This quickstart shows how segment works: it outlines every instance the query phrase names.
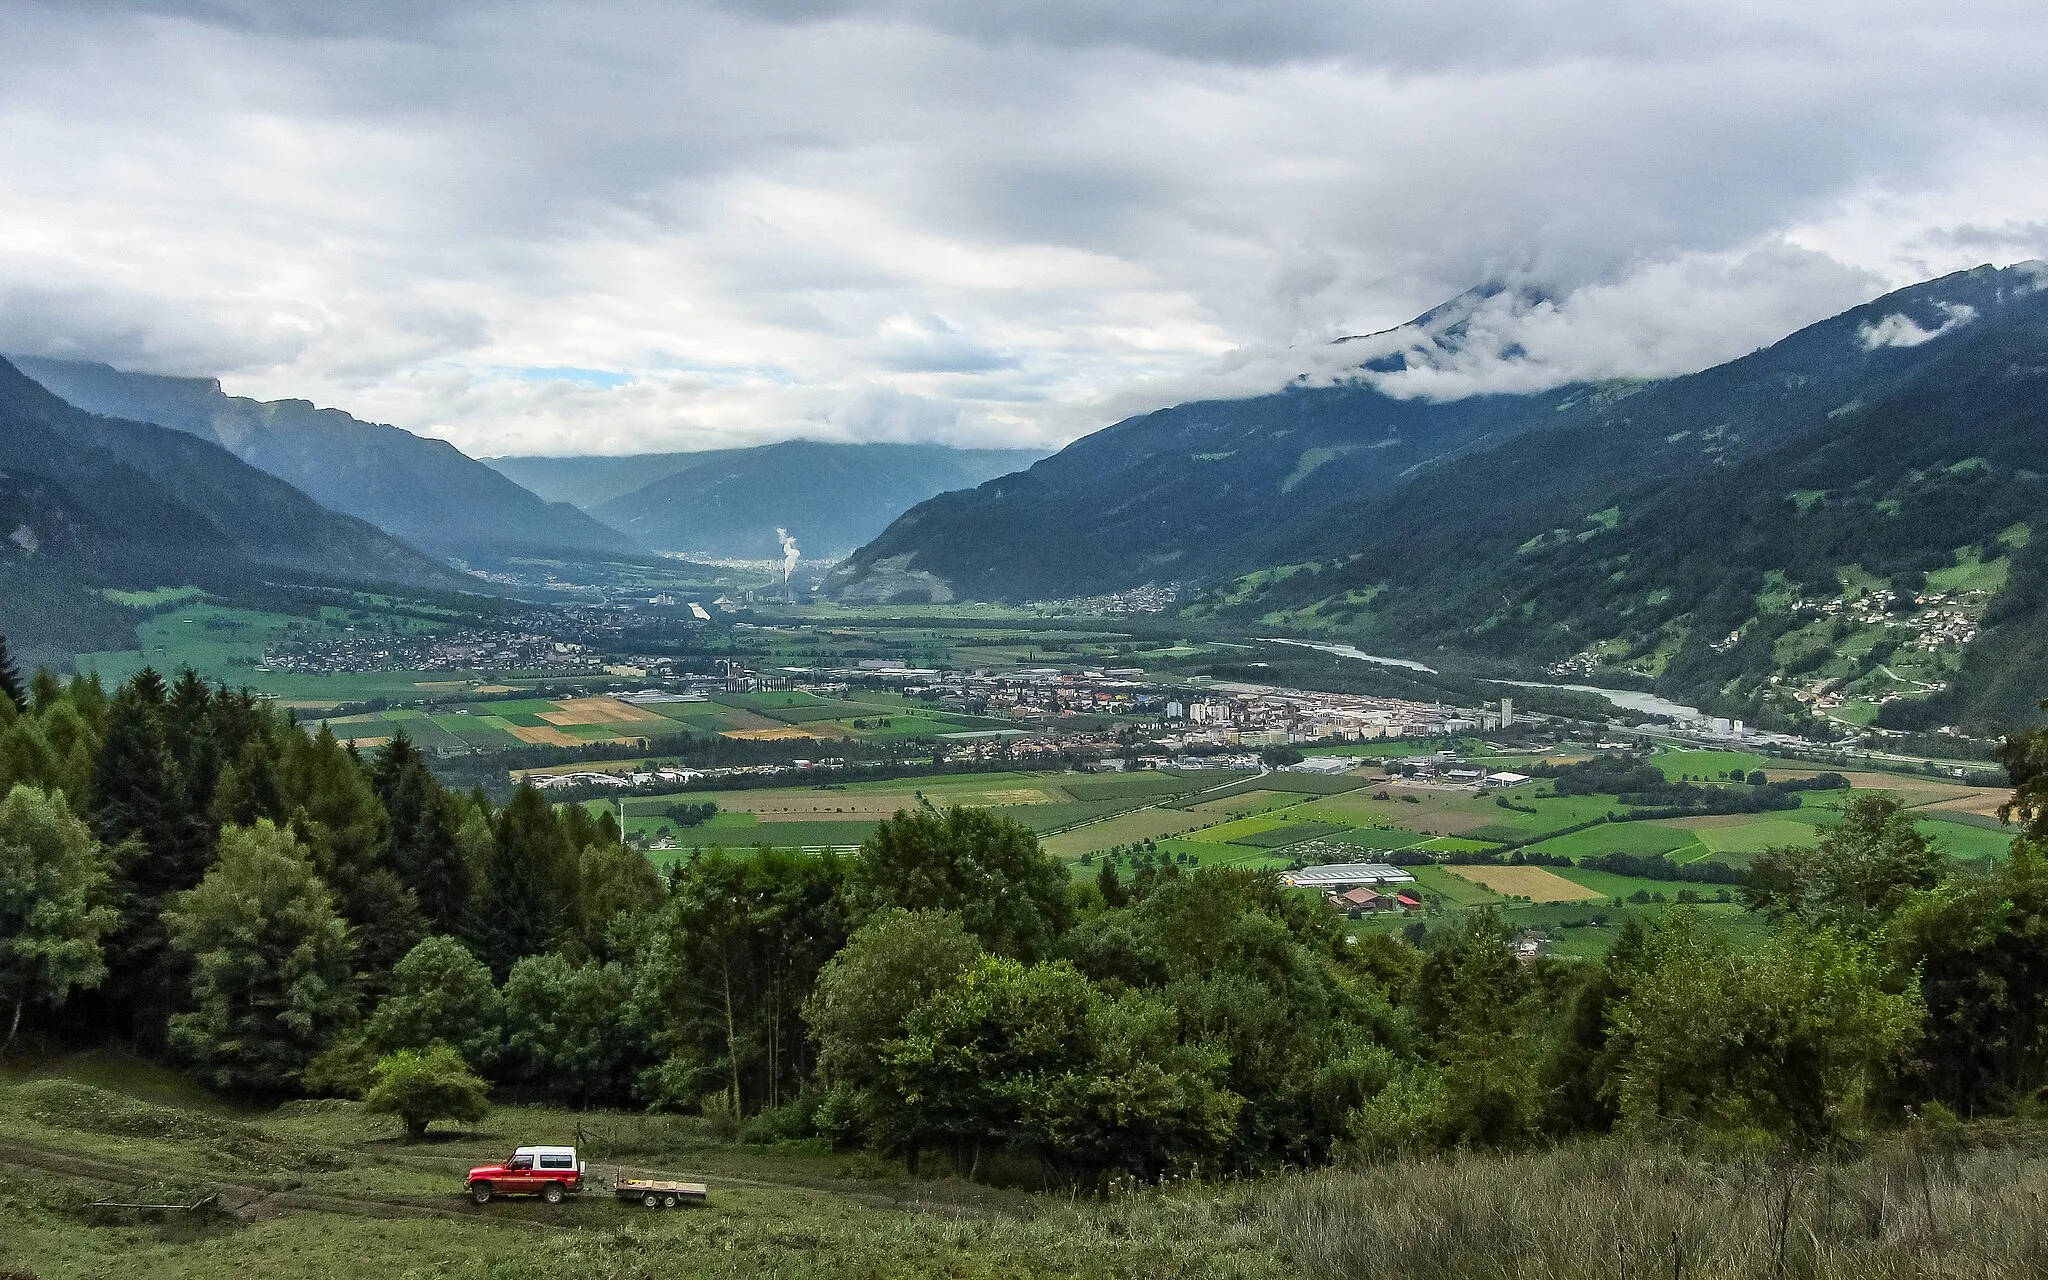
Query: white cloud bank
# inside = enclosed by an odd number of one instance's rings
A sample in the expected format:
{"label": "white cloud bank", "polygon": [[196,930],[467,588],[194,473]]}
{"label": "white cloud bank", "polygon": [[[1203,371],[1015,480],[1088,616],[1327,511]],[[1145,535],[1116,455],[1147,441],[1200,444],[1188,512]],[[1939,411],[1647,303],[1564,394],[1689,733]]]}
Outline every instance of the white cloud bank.
{"label": "white cloud bank", "polygon": [[0,348],[222,377],[236,393],[309,398],[450,439],[471,452],[621,452],[811,438],[1054,444],[1144,408],[1334,376],[1371,345],[1329,340],[1390,327],[1483,280],[1512,286],[1472,308],[1461,356],[1384,380],[1403,395],[1526,389],[1572,378],[1676,373],[1733,357],[1894,285],[1965,266],[2048,254],[2048,157],[2036,144],[2048,122],[2048,11],[2033,3],[1627,3],[1266,4],[977,0],[366,4],[244,0],[78,5],[17,0],[0,12],[10,63],[0,105]]}

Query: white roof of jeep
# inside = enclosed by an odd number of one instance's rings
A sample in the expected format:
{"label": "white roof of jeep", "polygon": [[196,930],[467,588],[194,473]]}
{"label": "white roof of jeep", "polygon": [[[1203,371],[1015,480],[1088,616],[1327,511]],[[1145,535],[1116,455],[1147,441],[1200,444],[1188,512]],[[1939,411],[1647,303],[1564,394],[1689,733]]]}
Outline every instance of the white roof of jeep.
{"label": "white roof of jeep", "polygon": [[532,1146],[515,1148],[514,1157],[526,1156],[536,1160],[544,1156],[564,1156],[574,1161],[576,1154],[575,1148],[564,1146]]}

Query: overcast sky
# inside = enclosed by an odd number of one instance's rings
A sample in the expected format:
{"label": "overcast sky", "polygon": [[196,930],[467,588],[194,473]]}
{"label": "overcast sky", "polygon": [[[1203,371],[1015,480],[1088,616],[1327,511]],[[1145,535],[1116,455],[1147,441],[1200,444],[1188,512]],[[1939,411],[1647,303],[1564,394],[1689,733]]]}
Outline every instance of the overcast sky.
{"label": "overcast sky", "polygon": [[471,453],[615,453],[808,438],[1057,444],[1128,413],[1202,395],[1263,391],[1327,360],[1329,338],[1387,327],[1489,278],[1527,286],[1552,300],[1503,317],[1527,328],[1534,380],[1688,371],[1734,356],[1888,288],[1974,264],[2048,255],[2048,4],[2001,2],[1531,0],[1291,0],[755,0],[545,4],[311,0],[58,4],[0,1],[0,350],[97,359],[148,371],[219,375],[236,394],[305,398],[450,439]]}

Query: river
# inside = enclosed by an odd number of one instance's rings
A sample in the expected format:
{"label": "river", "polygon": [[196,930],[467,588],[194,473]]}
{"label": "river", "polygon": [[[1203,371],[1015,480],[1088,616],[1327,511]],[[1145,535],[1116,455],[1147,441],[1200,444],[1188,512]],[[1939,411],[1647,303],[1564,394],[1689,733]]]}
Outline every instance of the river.
{"label": "river", "polygon": [[1303,641],[1268,637],[1263,641],[1317,650],[1341,657],[1365,662],[1435,674],[1435,669],[1416,661],[1368,654],[1350,645]]}
{"label": "river", "polygon": [[[1512,680],[1489,680],[1485,682],[1519,687],[1573,691],[1599,696],[1619,708],[1650,716],[1663,716],[1681,720],[1704,718],[1699,708],[1677,703],[1653,694],[1638,691],[1610,689],[1580,684],[1557,684]],[[1351,645],[1262,637],[1265,642],[1303,647],[1354,660],[1436,674],[1435,669],[1416,661],[1369,654]]]}
{"label": "river", "polygon": [[1509,680],[1491,680],[1490,683],[1510,685],[1518,687],[1565,690],[1596,695],[1605,699],[1617,707],[1645,715],[1664,716],[1676,719],[1701,719],[1704,715],[1698,708],[1680,704],[1658,696],[1640,691],[1611,689],[1579,684],[1554,684]]}

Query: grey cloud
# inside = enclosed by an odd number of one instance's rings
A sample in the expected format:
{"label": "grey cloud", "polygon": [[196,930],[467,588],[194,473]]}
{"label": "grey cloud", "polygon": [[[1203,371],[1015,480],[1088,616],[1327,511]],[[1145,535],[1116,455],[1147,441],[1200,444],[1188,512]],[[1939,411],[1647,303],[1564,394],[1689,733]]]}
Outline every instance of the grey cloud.
{"label": "grey cloud", "polygon": [[[1036,3],[323,3],[15,4],[2,22],[21,59],[0,91],[0,344],[182,372],[225,372],[252,393],[316,395],[450,437],[714,443],[806,429],[1045,441],[1187,393],[1244,394],[1339,371],[1322,353],[1326,338],[1399,322],[1481,280],[1502,280],[1548,303],[1488,311],[1479,343],[1402,381],[1404,393],[1443,394],[1571,376],[1671,372],[1726,357],[1922,271],[2041,252],[2038,187],[1996,144],[2039,135],[2048,15],[2033,4],[1625,3],[1268,4]],[[629,384],[541,395],[488,372],[567,365],[641,373]]]}

